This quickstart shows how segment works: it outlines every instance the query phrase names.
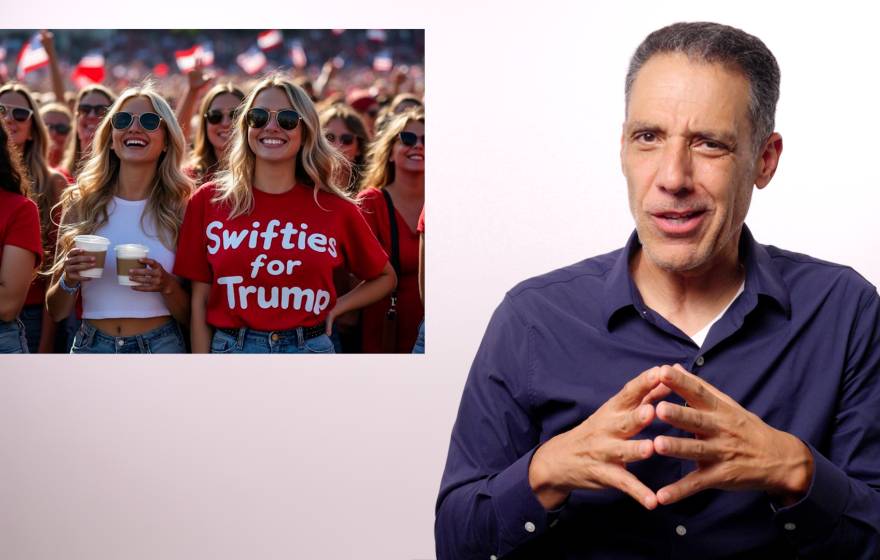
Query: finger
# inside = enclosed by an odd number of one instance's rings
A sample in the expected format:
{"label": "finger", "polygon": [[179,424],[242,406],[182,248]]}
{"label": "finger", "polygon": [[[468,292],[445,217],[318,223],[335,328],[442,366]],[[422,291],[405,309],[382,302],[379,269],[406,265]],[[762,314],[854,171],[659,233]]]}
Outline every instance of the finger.
{"label": "finger", "polygon": [[325,333],[328,337],[332,335],[332,329],[333,323],[332,319],[328,319],[326,322],[326,326]]}
{"label": "finger", "polygon": [[146,268],[136,268],[134,269],[130,269],[129,274],[131,276],[137,275],[140,276],[144,276],[149,275],[150,271],[150,269]]}
{"label": "finger", "polygon": [[671,389],[662,383],[656,387],[646,396],[642,400],[641,404],[651,404],[667,396],[672,393]]}
{"label": "finger", "polygon": [[686,476],[672,484],[666,486],[662,488],[657,492],[656,496],[660,504],[667,505],[677,502],[701,491],[712,487],[711,476],[709,472],[698,469],[687,474]]}
{"label": "finger", "polygon": [[712,412],[700,410],[692,407],[685,407],[666,401],[659,403],[656,407],[656,414],[659,419],[675,427],[698,435],[709,436],[716,434],[719,430]]}
{"label": "finger", "polygon": [[627,382],[621,390],[609,400],[619,408],[628,409],[638,406],[646,395],[648,395],[660,382],[660,372],[659,368],[655,367],[642,372],[641,374]]}
{"label": "finger", "polygon": [[698,377],[682,369],[669,366],[662,366],[660,369],[660,378],[663,384],[667,385],[670,389],[684,398],[690,406],[700,409],[713,410],[717,407],[718,403],[717,399],[709,389],[709,384]]}
{"label": "finger", "polygon": [[640,405],[637,409],[615,413],[616,421],[611,430],[614,436],[624,439],[627,439],[635,435],[651,423],[655,415],[654,407],[650,405]]}
{"label": "finger", "polygon": [[66,265],[74,264],[87,263],[94,264],[96,261],[95,257],[89,256],[76,256],[72,257],[68,257],[66,261]]}
{"label": "finger", "polygon": [[606,459],[610,462],[616,463],[621,465],[646,459],[652,456],[654,452],[654,448],[653,441],[649,439],[642,439],[640,440],[628,440],[620,442],[616,444],[606,452]]}
{"label": "finger", "polygon": [[613,466],[605,482],[606,486],[618,489],[626,493],[648,510],[652,510],[656,508],[658,504],[657,496],[635,476],[624,468],[619,466]]}
{"label": "finger", "polygon": [[682,438],[666,436],[657,436],[653,442],[653,446],[658,455],[700,462],[718,461],[719,457],[715,448],[709,441],[689,438]]}

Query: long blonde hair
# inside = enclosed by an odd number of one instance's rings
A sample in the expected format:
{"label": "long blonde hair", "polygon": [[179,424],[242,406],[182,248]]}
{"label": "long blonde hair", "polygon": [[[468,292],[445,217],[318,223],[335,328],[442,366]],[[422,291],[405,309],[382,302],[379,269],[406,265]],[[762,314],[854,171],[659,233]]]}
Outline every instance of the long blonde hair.
{"label": "long blonde hair", "polygon": [[252,212],[254,204],[253,187],[255,156],[247,142],[248,127],[246,119],[247,112],[252,108],[257,95],[267,88],[278,88],[286,93],[292,107],[301,115],[301,145],[296,157],[296,177],[298,181],[313,187],[316,204],[319,190],[335,195],[345,200],[353,202],[337,182],[337,170],[349,164],[325,139],[321,129],[317,112],[311,99],[303,90],[278,74],[270,74],[255,85],[242,104],[235,122],[234,138],[228,153],[228,168],[217,175],[218,191],[213,202],[228,205],[230,209],[229,219]]}
{"label": "long blonde hair", "polygon": [[208,173],[225,166],[225,154],[218,154],[208,138],[207,129],[208,124],[205,115],[216,97],[225,94],[229,94],[239,99],[240,103],[245,97],[244,91],[229,82],[215,85],[205,95],[199,109],[199,125],[196,131],[189,166],[201,179]]}
{"label": "long blonde hair", "polygon": [[39,109],[29,89],[24,85],[17,83],[10,83],[0,87],[0,95],[9,92],[19,93],[25,98],[29,108],[33,113],[30,120],[31,136],[20,149],[24,165],[26,169],[30,183],[30,196],[38,206],[40,219],[42,246],[46,255],[50,254],[52,249],[49,239],[49,233],[52,227],[51,210],[56,203],[55,194],[51,183],[52,175],[48,162],[48,153],[50,142],[47,128],[40,114]]}
{"label": "long blonde hair", "polygon": [[399,135],[411,121],[425,123],[424,109],[418,108],[408,110],[391,118],[370,145],[367,155],[367,164],[358,190],[363,190],[369,187],[381,188],[393,182],[395,178],[395,165],[390,160],[392,148]]}
{"label": "long blonde hair", "polygon": [[116,100],[116,96],[111,90],[104,86],[99,84],[92,84],[81,89],[78,93],[75,100],[73,125],[74,139],[68,146],[67,150],[62,160],[61,167],[65,169],[71,176],[76,177],[81,170],[85,162],[83,159],[83,147],[79,137],[77,123],[79,117],[77,109],[83,98],[90,93],[95,92],[102,94],[108,99],[108,103],[112,105]]}
{"label": "long blonde hair", "polygon": [[166,148],[160,157],[154,185],[150,193],[142,221],[148,217],[153,220],[159,239],[166,248],[175,252],[180,225],[187,201],[193,189],[192,181],[180,171],[180,165],[186,149],[183,133],[170,106],[156,91],[150,82],[139,87],[126,90],[114,103],[96,131],[90,156],[83,166],[75,186],[67,189],[62,198],[64,213],[59,233],[58,252],[52,272],[63,269],[63,256],[72,248],[74,236],[85,234],[92,234],[109,221],[108,206],[117,190],[117,181],[121,164],[118,157],[111,148],[112,136],[111,116],[120,110],[124,103],[133,98],[142,97],[149,99],[154,109],[162,118],[165,132]]}

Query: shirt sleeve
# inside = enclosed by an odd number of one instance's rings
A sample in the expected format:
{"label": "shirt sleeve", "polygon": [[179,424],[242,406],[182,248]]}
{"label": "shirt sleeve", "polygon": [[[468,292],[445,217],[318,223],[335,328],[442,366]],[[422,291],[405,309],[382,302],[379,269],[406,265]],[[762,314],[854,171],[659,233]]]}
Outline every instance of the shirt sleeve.
{"label": "shirt sleeve", "polygon": [[208,259],[208,240],[206,236],[205,224],[206,210],[211,201],[214,192],[213,188],[201,187],[193,196],[188,203],[179,233],[178,246],[173,270],[176,275],[194,281],[206,283],[213,283],[213,274]]}
{"label": "shirt sleeve", "polygon": [[530,342],[530,331],[514,310],[512,300],[508,295],[492,317],[469,374],[454,427],[436,509],[435,536],[438,559],[472,559],[487,560],[493,556],[502,557],[546,532],[554,517],[543,508],[532,491],[528,481],[529,464],[539,441],[539,428],[531,419],[528,387]]}
{"label": "shirt sleeve", "polygon": [[345,260],[345,267],[358,278],[368,280],[376,277],[381,273],[389,259],[385,251],[378,241],[362,215],[352,204],[350,214],[346,219],[346,237],[342,250]]}
{"label": "shirt sleeve", "polygon": [[36,254],[35,266],[39,266],[42,261],[42,245],[39,214],[36,204],[29,199],[25,199],[18,207],[12,216],[3,244],[19,247]]}
{"label": "shirt sleeve", "polygon": [[805,558],[830,558],[871,559],[880,557],[880,298],[874,289],[866,297],[850,336],[849,352],[839,406],[827,456],[808,445],[814,459],[813,477],[807,495],[796,504],[776,510],[775,519],[789,540]]}

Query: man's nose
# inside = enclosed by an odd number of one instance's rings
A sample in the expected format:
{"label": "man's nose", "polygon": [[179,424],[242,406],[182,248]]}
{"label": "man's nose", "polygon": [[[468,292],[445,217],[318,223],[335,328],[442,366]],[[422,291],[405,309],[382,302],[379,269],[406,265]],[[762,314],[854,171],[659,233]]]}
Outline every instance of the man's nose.
{"label": "man's nose", "polygon": [[686,142],[667,142],[664,148],[656,178],[656,185],[663,190],[673,195],[693,189],[691,152]]}

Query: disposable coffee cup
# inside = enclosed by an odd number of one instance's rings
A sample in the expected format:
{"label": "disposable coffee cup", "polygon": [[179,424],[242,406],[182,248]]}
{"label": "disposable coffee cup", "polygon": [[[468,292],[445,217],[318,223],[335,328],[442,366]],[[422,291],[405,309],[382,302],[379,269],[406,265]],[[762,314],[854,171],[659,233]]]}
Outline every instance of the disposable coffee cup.
{"label": "disposable coffee cup", "polygon": [[95,267],[80,272],[81,276],[92,278],[99,278],[102,276],[107,252],[110,244],[110,240],[104,237],[95,235],[79,235],[74,238],[75,247],[84,250],[84,255],[94,257],[96,261]]}
{"label": "disposable coffee cup", "polygon": [[137,286],[139,283],[132,281],[129,276],[131,270],[146,267],[138,259],[147,257],[149,251],[148,247],[138,244],[123,244],[115,246],[117,269],[117,280],[120,285],[129,286]]}

